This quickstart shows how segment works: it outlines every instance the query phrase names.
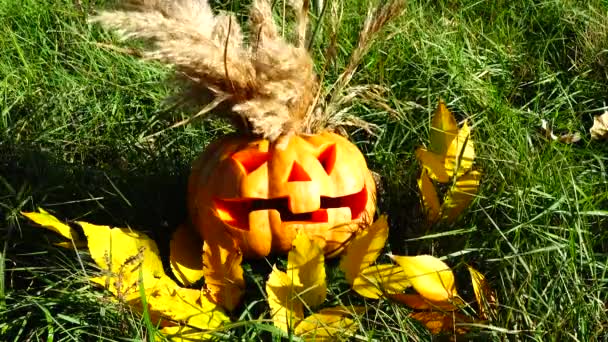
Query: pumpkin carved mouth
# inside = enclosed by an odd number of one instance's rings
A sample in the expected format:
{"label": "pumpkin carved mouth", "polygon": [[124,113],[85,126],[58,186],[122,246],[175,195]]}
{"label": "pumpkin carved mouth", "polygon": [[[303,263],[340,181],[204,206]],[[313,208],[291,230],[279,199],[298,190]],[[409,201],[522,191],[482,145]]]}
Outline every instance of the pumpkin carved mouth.
{"label": "pumpkin carved mouth", "polygon": [[335,197],[321,196],[319,209],[311,212],[299,213],[292,213],[289,207],[289,198],[285,197],[270,199],[249,198],[233,199],[215,199],[214,202],[215,211],[218,218],[226,224],[239,229],[249,230],[249,213],[262,210],[277,210],[283,223],[328,223],[328,210],[339,208],[350,208],[351,220],[359,219],[365,211],[368,199],[367,188],[364,186],[362,190],[356,193],[350,195]]}

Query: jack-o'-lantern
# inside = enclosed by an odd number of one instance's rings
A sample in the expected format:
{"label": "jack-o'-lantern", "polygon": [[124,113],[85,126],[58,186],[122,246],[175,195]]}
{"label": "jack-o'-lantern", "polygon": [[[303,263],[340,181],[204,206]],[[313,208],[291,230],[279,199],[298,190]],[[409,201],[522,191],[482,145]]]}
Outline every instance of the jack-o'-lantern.
{"label": "jack-o'-lantern", "polygon": [[201,232],[204,239],[209,242],[218,239],[233,238],[245,256],[265,256],[272,252],[288,252],[298,229],[319,240],[324,247],[325,253],[331,256],[340,252],[361,224],[372,218],[375,208],[375,184],[361,152],[348,140],[334,133],[322,133],[315,135],[293,135],[280,138],[273,142],[268,140],[233,136],[222,139],[209,148],[194,165],[189,183],[189,209],[193,223]]}

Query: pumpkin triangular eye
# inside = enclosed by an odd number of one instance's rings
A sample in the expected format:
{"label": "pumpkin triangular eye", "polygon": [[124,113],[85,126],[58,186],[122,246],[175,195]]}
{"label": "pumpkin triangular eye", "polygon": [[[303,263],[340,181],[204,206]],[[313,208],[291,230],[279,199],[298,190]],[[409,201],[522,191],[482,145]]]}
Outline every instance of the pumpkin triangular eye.
{"label": "pumpkin triangular eye", "polygon": [[237,152],[230,157],[239,164],[244,170],[246,174],[250,174],[257,169],[266,162],[267,162],[270,156],[269,152],[264,152],[251,149],[241,151]]}
{"label": "pumpkin triangular eye", "polygon": [[295,161],[294,161],[292,165],[292,168],[288,178],[288,182],[305,181],[311,181],[311,178],[301,165]]}
{"label": "pumpkin triangular eye", "polygon": [[336,147],[335,143],[330,145],[326,146],[319,155],[318,158],[319,161],[328,175],[331,173],[335,165],[336,159]]}

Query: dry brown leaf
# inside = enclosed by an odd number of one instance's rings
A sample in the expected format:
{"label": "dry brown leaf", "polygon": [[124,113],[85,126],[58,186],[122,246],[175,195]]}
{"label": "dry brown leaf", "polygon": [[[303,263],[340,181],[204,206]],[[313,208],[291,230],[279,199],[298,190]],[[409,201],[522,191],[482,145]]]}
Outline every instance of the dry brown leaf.
{"label": "dry brown leaf", "polygon": [[594,121],[593,125],[590,129],[591,138],[595,140],[599,140],[608,138],[608,110],[602,114],[594,116]]}

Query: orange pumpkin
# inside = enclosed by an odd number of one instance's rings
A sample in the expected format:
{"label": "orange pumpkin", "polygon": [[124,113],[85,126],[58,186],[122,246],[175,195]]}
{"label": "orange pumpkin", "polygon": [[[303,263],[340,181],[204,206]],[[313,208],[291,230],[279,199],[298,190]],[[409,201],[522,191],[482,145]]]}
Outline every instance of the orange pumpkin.
{"label": "orange pumpkin", "polygon": [[232,239],[246,257],[263,257],[275,252],[284,253],[289,250],[293,239],[299,229],[321,242],[327,255],[334,256],[340,253],[360,224],[372,220],[375,209],[375,184],[362,154],[354,144],[337,134],[326,132],[314,135],[299,134],[281,137],[275,141],[236,135],[223,138],[208,147],[194,164],[188,186],[188,203],[190,216],[193,224],[207,243],[223,243]]}

